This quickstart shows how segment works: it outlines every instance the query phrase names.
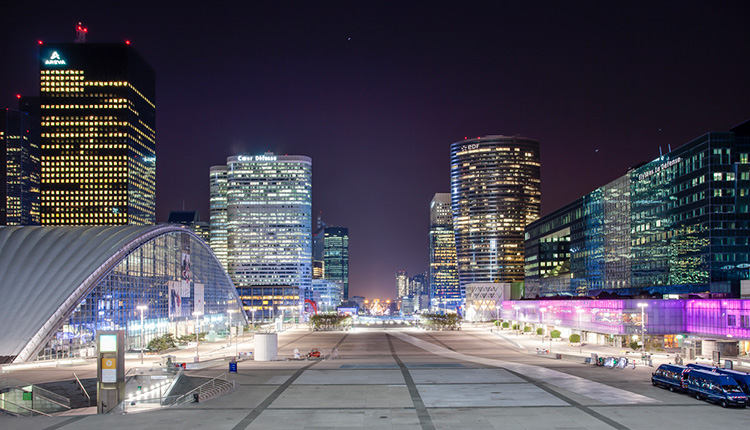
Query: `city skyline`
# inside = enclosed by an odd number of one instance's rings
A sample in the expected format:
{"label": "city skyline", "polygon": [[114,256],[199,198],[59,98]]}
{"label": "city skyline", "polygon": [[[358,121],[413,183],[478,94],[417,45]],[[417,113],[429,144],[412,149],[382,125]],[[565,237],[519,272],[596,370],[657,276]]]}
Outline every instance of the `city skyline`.
{"label": "city skyline", "polygon": [[629,167],[680,146],[709,131],[726,130],[750,117],[749,86],[744,74],[748,60],[743,53],[745,4],[675,6],[650,4],[647,11],[636,6],[582,5],[578,9],[556,4],[528,6],[475,3],[468,5],[388,4],[376,7],[336,3],[275,5],[260,3],[222,15],[209,11],[200,15],[170,8],[175,4],[151,5],[135,2],[112,9],[52,4],[44,6],[9,5],[2,19],[4,68],[0,72],[0,99],[5,107],[16,108],[15,94],[38,96],[38,42],[72,42],[74,24],[81,21],[88,26],[90,42],[131,42],[157,73],[157,222],[165,222],[170,211],[183,207],[199,210],[208,219],[208,171],[232,154],[260,155],[267,151],[311,156],[314,164],[313,209],[331,225],[345,225],[351,230],[350,295],[390,297],[394,272],[422,273],[428,268],[429,201],[436,192],[449,192],[450,143],[487,134],[522,135],[542,142],[542,214],[549,213],[625,173]]}

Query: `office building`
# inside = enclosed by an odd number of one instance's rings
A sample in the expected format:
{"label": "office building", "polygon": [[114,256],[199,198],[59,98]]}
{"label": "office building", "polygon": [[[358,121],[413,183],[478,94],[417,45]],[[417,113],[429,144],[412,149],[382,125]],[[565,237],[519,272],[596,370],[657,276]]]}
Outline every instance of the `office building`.
{"label": "office building", "polygon": [[437,310],[455,310],[460,303],[463,295],[459,286],[457,270],[455,239],[454,235],[450,193],[436,193],[430,204],[430,228],[429,232],[430,246],[429,292],[430,300],[430,307]]}
{"label": "office building", "polygon": [[41,224],[46,225],[145,225],[155,224],[156,154],[155,72],[129,44],[47,43],[40,45],[41,182]]}
{"label": "office building", "polygon": [[209,240],[210,246],[225,269],[228,269],[227,254],[227,166],[212,166],[210,169],[210,179],[209,184],[210,196],[209,209],[210,213],[209,217]]}
{"label": "office building", "polygon": [[200,213],[197,211],[186,211],[171,211],[168,218],[168,223],[173,224],[178,224],[183,225],[189,228],[205,241],[209,244],[210,238],[209,222],[200,221]]}
{"label": "office building", "polygon": [[[226,212],[226,243],[227,267],[231,278],[242,296],[255,297],[282,295],[283,300],[264,305],[262,299],[251,299],[245,305],[248,312],[257,309],[264,311],[264,317],[270,317],[274,311],[284,310],[291,306],[285,297],[293,294],[299,302],[299,292],[287,294],[294,289],[311,288],[312,272],[311,208],[312,202],[312,163],[308,156],[281,156],[266,154],[257,156],[243,155],[228,157],[226,169],[226,183],[222,186],[223,166],[211,168],[212,232],[215,232],[214,220],[221,221]],[[212,246],[222,242],[222,238],[212,234]],[[226,190],[226,208],[221,197],[223,188]]]}
{"label": "office building", "polygon": [[348,228],[338,227],[324,227],[323,273],[324,279],[338,283],[341,287],[343,294],[343,300],[348,300],[349,296],[349,270],[348,237]]}
{"label": "office building", "polygon": [[396,280],[396,296],[399,298],[409,295],[408,284],[408,276],[406,271],[398,271],[395,276]]}
{"label": "office building", "polygon": [[340,284],[335,282],[323,279],[313,279],[312,284],[312,290],[319,299],[317,302],[318,311],[321,312],[335,311],[337,306],[342,305],[343,295],[343,291]]}
{"label": "office building", "polygon": [[521,282],[524,278],[524,226],[540,217],[540,146],[538,141],[521,137],[486,136],[480,138],[464,140],[451,145],[451,198],[459,280],[461,287],[469,283],[508,282]]}
{"label": "office building", "polygon": [[0,111],[0,155],[4,158],[4,163],[0,164],[0,225],[40,225],[40,219],[40,165],[38,119],[26,112],[5,109]]}
{"label": "office building", "polygon": [[649,162],[631,169],[624,175],[529,225],[526,229],[526,297],[619,295],[623,296],[654,295],[700,295],[704,297],[740,297],[741,281],[750,279],[750,213],[750,120],[725,133],[710,132]]}

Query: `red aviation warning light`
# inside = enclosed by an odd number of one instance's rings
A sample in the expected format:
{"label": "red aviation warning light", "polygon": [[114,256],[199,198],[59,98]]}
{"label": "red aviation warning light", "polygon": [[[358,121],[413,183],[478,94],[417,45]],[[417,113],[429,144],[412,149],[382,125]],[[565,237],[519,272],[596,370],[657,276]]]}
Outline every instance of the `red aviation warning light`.
{"label": "red aviation warning light", "polygon": [[38,40],[38,44],[41,45],[43,45],[43,41],[42,40]]}
{"label": "red aviation warning light", "polygon": [[127,40],[125,41],[126,45],[130,45],[131,44],[130,40]]}
{"label": "red aviation warning light", "polygon": [[81,22],[78,22],[78,23],[76,27],[76,38],[75,43],[84,43],[86,42],[86,38],[87,28],[83,26]]}

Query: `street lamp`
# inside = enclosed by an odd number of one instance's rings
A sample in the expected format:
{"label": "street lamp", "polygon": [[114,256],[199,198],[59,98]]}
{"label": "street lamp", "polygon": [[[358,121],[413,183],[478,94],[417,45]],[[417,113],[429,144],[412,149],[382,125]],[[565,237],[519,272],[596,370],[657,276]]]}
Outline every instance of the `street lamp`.
{"label": "street lamp", "polygon": [[228,321],[228,328],[229,332],[228,336],[229,340],[228,346],[231,347],[231,327],[232,314],[238,311],[232,309],[228,309],[227,312],[229,316]]}
{"label": "street lamp", "polygon": [[546,331],[546,328],[544,324],[544,315],[547,310],[548,309],[544,307],[540,307],[539,310],[541,313],[541,323],[543,331],[542,334],[542,340],[541,338],[542,344],[544,341],[544,335]]}
{"label": "street lamp", "polygon": [[149,308],[145,305],[138,305],[135,309],[140,310],[141,328],[141,364],[145,363],[144,362],[144,347],[145,339],[144,316],[144,311],[148,309]]}
{"label": "street lamp", "polygon": [[585,311],[586,310],[581,307],[576,307],[576,312],[578,315],[578,319],[580,335],[579,344],[579,353],[583,352],[582,351],[583,332],[582,323],[581,318],[582,320],[582,315]]}
{"label": "street lamp", "polygon": [[645,308],[649,305],[646,303],[638,303],[638,307],[642,308],[641,309],[641,321],[642,331],[641,335],[642,347],[642,353],[645,349]]}
{"label": "street lamp", "polygon": [[203,313],[199,311],[195,311],[194,313],[193,311],[193,316],[195,316],[195,323],[196,345],[196,362],[199,362],[199,333],[200,335],[199,321],[198,317],[203,315]]}

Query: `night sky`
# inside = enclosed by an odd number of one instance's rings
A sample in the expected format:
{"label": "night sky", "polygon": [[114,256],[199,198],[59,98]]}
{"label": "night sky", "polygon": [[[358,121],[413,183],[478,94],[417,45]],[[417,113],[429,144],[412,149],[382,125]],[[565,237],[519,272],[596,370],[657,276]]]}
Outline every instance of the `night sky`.
{"label": "night sky", "polygon": [[350,228],[350,295],[395,297],[395,271],[406,270],[410,276],[428,270],[429,203],[435,192],[449,192],[449,145],[464,138],[491,134],[520,135],[542,142],[542,206],[545,214],[618,177],[630,166],[657,158],[660,146],[665,152],[710,131],[725,131],[750,117],[750,32],[747,25],[750,2],[518,2],[436,1],[262,2],[204,2],[200,8],[189,2],[100,2],[5,2],[0,11],[0,106],[17,108],[16,94],[38,95],[38,41],[73,42],[77,21],[88,27],[89,42],[119,42],[128,39],[157,73],[157,222],[166,221],[170,210],[199,209],[202,219],[208,221],[208,167],[225,163],[227,155],[274,153],[307,155],[313,158],[313,225],[320,210],[327,224]]}

